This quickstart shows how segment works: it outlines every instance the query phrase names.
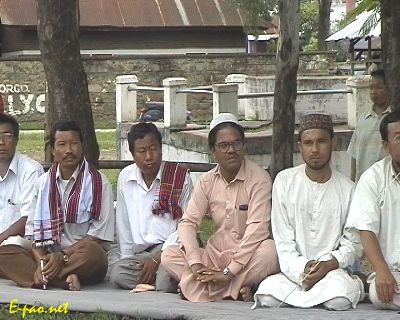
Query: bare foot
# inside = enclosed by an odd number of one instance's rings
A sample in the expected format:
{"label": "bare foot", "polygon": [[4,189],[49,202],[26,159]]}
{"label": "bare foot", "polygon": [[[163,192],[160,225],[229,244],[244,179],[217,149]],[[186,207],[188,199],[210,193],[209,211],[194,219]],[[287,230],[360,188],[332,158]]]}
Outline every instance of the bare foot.
{"label": "bare foot", "polygon": [[68,289],[72,291],[80,291],[80,283],[77,275],[75,274],[70,274],[66,279],[65,281],[68,286]]}
{"label": "bare foot", "polygon": [[254,301],[253,294],[250,287],[246,286],[243,286],[239,291],[240,294],[243,301],[246,302]]}
{"label": "bare foot", "polygon": [[182,300],[187,300],[182,291],[181,290],[180,286],[178,284],[177,292],[179,296]]}

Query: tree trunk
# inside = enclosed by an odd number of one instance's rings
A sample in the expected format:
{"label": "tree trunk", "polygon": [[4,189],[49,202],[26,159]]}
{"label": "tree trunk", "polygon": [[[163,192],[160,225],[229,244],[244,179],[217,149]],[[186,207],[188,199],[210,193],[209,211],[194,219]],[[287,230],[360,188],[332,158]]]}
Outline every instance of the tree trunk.
{"label": "tree trunk", "polygon": [[329,36],[330,26],[330,13],[332,0],[319,0],[319,8],[318,29],[318,38],[317,40],[318,50],[325,51],[326,49],[326,44],[325,39]]}
{"label": "tree trunk", "polygon": [[275,86],[273,110],[273,128],[272,149],[270,173],[273,180],[277,173],[285,168],[293,166],[293,148],[295,116],[295,105],[297,93],[297,73],[299,61],[299,0],[281,0],[279,5],[280,13],[280,32],[278,44],[277,63],[277,69],[275,81]]}
{"label": "tree trunk", "polygon": [[386,0],[381,0],[381,21],[382,27],[381,32],[382,46],[382,59],[386,78],[390,94],[390,104],[393,110],[400,110],[400,18],[400,1]]}
{"label": "tree trunk", "polygon": [[51,161],[51,152],[48,139],[48,135],[51,127],[56,120],[69,119],[77,121],[83,132],[83,145],[86,159],[96,165],[99,157],[99,147],[96,138],[86,75],[80,55],[79,34],[79,0],[37,0],[38,34],[39,43],[47,84],[47,97],[45,142],[46,156],[46,161]]}

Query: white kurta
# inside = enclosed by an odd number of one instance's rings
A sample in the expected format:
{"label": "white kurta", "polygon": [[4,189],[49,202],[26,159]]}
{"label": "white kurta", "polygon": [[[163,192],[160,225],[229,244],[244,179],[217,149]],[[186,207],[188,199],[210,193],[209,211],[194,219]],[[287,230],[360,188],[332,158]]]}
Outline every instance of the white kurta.
{"label": "white kurta", "polygon": [[[299,307],[311,307],[325,302],[336,297],[344,297],[349,299],[354,308],[363,294],[363,286],[358,280],[351,277],[344,268],[350,267],[362,253],[351,242],[341,236],[345,225],[354,185],[348,178],[336,171],[332,171],[332,177],[325,183],[317,183],[310,180],[305,173],[305,164],[279,172],[274,182],[272,197],[272,228],[282,273],[268,277],[260,284],[255,296],[256,305],[263,306],[263,296],[271,295],[277,299],[291,305]],[[305,291],[301,286],[304,270],[308,261],[313,260],[325,261],[331,259],[333,255],[339,263],[339,268],[330,272],[309,290]]]}
{"label": "white kurta", "polygon": [[[395,278],[400,284],[400,217],[399,213],[400,203],[400,174],[396,174],[393,167],[391,156],[377,162],[362,174],[355,191],[353,200],[350,209],[348,221],[346,229],[350,229],[351,233],[357,241],[356,244],[361,245],[359,234],[359,230],[371,231],[376,235],[384,258]],[[370,298],[376,307],[383,308],[390,308],[390,304],[384,304],[379,301],[377,297],[374,283],[370,288]],[[398,309],[400,305],[400,294],[396,293],[392,302]],[[374,282],[375,276],[375,272],[369,276],[368,282]]]}
{"label": "white kurta", "polygon": [[354,198],[349,213],[348,225],[353,231],[360,230],[367,230],[376,234],[384,257],[391,271],[400,271],[400,216],[399,212],[400,208],[400,177],[394,173],[391,157],[387,157],[371,166],[361,177],[354,194]]}

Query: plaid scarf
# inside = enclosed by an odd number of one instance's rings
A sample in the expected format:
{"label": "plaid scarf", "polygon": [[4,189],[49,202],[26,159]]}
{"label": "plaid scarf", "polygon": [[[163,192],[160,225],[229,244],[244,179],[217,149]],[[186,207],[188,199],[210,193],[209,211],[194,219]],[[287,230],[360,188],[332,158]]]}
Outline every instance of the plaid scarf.
{"label": "plaid scarf", "polygon": [[68,196],[65,207],[65,214],[61,209],[61,199],[60,192],[57,185],[57,175],[58,164],[54,164],[46,174],[47,176],[40,188],[34,218],[34,240],[37,242],[44,242],[48,240],[52,240],[56,243],[60,243],[60,235],[64,221],[64,213],[66,223],[83,223],[93,219],[97,220],[100,218],[102,194],[102,179],[100,173],[90,164],[85,159],[81,161],[77,177]]}
{"label": "plaid scarf", "polygon": [[174,221],[181,218],[183,213],[182,209],[179,204],[179,202],[186,177],[186,175],[189,171],[176,163],[168,162],[164,162],[164,165],[162,171],[161,183],[157,191],[155,199],[153,203],[152,210],[153,214],[158,215],[170,213]]}

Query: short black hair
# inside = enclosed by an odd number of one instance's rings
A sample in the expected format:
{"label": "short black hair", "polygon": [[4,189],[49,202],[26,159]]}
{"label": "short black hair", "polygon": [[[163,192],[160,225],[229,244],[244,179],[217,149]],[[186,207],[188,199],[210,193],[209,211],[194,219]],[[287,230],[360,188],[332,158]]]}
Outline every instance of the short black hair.
{"label": "short black hair", "polygon": [[162,145],[162,137],[160,132],[156,126],[153,123],[141,122],[140,123],[133,125],[130,130],[127,136],[128,138],[128,143],[130,152],[134,153],[135,141],[139,139],[143,139],[146,135],[151,134],[153,134],[156,138],[159,143],[160,148]]}
{"label": "short black hair", "polygon": [[398,110],[390,113],[383,117],[383,118],[380,125],[380,132],[382,140],[388,142],[388,125],[391,123],[400,122],[400,111]]}
{"label": "short black hair", "polygon": [[19,137],[19,125],[16,119],[12,116],[8,114],[4,113],[0,113],[0,124],[10,124],[12,128],[15,138],[18,139]]}
{"label": "short black hair", "polygon": [[386,81],[385,74],[383,69],[378,69],[373,71],[372,71],[370,75],[372,77],[370,78],[375,78],[380,79],[386,86]]}
{"label": "short black hair", "polygon": [[50,135],[49,139],[50,145],[53,149],[54,148],[55,142],[55,135],[57,131],[73,131],[78,132],[79,136],[81,142],[83,142],[83,137],[81,129],[79,125],[76,121],[72,120],[60,120],[56,122],[55,122],[52,127],[50,131]]}
{"label": "short black hair", "polygon": [[214,127],[209,133],[208,136],[208,142],[209,148],[210,150],[214,150],[215,146],[217,133],[221,130],[225,128],[230,127],[235,129],[240,133],[241,139],[243,142],[245,138],[244,130],[243,127],[233,122],[223,122]]}

